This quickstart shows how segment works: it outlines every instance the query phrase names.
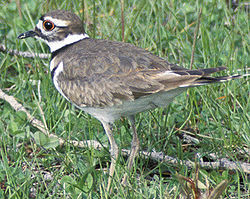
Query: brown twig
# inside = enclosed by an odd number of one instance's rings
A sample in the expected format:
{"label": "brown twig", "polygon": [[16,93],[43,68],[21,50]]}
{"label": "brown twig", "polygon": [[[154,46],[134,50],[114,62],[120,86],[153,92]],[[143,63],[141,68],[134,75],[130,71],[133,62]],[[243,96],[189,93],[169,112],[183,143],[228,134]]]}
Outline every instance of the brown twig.
{"label": "brown twig", "polygon": [[[13,109],[17,111],[21,111],[25,112],[29,121],[34,127],[38,128],[41,132],[50,137],[54,137],[58,138],[59,142],[60,145],[64,145],[66,142],[70,143],[76,147],[84,148],[92,146],[95,149],[99,150],[106,146],[94,140],[79,141],[69,140],[71,141],[66,141],[60,138],[56,135],[48,132],[42,122],[38,120],[34,117],[12,96],[10,96],[5,93],[0,89],[0,99],[2,99],[6,101],[11,105]],[[198,162],[201,168],[217,169],[220,168],[231,170],[241,170],[246,173],[250,173],[250,165],[249,163],[239,162],[232,162],[225,158],[218,160],[214,162],[201,162],[203,161]],[[160,162],[164,162],[175,165],[184,165],[188,167],[193,168],[195,167],[195,163],[191,161],[187,160],[179,160],[170,156],[164,155],[163,153],[159,152],[153,152],[139,151],[140,155],[154,160]],[[130,150],[125,149],[121,149],[122,153],[124,156],[128,156],[130,154]]]}
{"label": "brown twig", "polygon": [[120,1],[121,7],[121,18],[122,32],[122,40],[124,43],[124,30],[125,32],[124,25],[124,0],[122,0]]}
{"label": "brown twig", "polygon": [[[66,143],[68,141],[66,141],[60,138],[58,138],[58,136],[52,133],[49,133],[49,132],[46,127],[41,121],[37,119],[28,112],[23,105],[18,102],[17,101],[13,96],[8,95],[5,93],[0,89],[0,99],[1,99],[9,103],[14,110],[18,112],[19,111],[23,111],[27,116],[28,121],[35,127],[41,131],[41,132],[50,137],[57,137],[59,141],[59,144],[62,145]],[[83,148],[87,147],[92,146],[96,149],[99,149],[106,146],[104,145],[102,145],[98,142],[94,140],[80,141],[69,140],[68,142],[75,146],[78,147]]]}
{"label": "brown twig", "polygon": [[16,4],[17,6],[20,19],[22,20],[22,18],[21,5],[20,0],[16,0]]}
{"label": "brown twig", "polygon": [[199,29],[200,24],[200,20],[202,12],[202,8],[200,8],[200,9],[197,21],[197,25],[194,33],[194,37],[192,49],[192,52],[190,64],[190,69],[192,69],[192,67],[194,60],[194,55],[196,42]]}
{"label": "brown twig", "polygon": [[[249,163],[241,162],[232,162],[225,158],[223,158],[213,162],[198,162],[201,168],[217,169],[219,168],[231,170],[241,170],[246,173],[250,173],[250,165]],[[158,152],[148,152],[140,151],[140,155],[144,156],[149,157],[154,160],[161,162],[165,162],[176,165],[180,165],[178,164],[184,165],[190,168],[194,168],[195,164],[194,162],[187,160],[179,160],[175,158],[162,154],[164,153]],[[126,150],[126,152],[129,152],[129,150]],[[124,151],[124,150],[125,149],[121,150]]]}
{"label": "brown twig", "polygon": [[18,102],[17,101],[13,96],[10,96],[6,94],[0,89],[0,99],[2,99],[6,101],[11,105],[14,110],[18,112],[18,111],[22,111],[26,114],[29,121],[33,126],[37,128],[43,133],[47,135],[49,135],[49,132],[44,128],[44,124],[39,120],[38,120],[34,117],[26,110],[24,106]]}
{"label": "brown twig", "polygon": [[16,50],[8,49],[7,48],[5,45],[1,44],[0,45],[0,52],[7,53],[11,55],[21,56],[23,57],[30,58],[39,57],[41,59],[48,59],[50,56],[50,54],[42,53],[33,53],[25,51],[26,52]]}
{"label": "brown twig", "polygon": [[[46,121],[44,112],[41,107],[40,104],[40,99],[37,103],[38,108],[42,117],[42,119],[45,131],[48,132],[49,132]],[[38,93],[40,93],[39,89],[40,91],[40,83],[38,83],[38,90],[39,88]],[[35,95],[34,91],[32,91],[34,96],[35,96]],[[48,134],[49,136],[49,133]]]}

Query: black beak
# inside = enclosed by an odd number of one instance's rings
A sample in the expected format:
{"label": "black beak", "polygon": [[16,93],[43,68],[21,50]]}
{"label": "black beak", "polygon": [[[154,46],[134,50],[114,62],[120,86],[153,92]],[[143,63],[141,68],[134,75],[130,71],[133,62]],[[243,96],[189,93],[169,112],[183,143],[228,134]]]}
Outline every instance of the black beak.
{"label": "black beak", "polygon": [[24,39],[29,37],[33,37],[37,36],[37,33],[35,31],[31,30],[32,31],[28,31],[21,34],[16,38],[20,39]]}

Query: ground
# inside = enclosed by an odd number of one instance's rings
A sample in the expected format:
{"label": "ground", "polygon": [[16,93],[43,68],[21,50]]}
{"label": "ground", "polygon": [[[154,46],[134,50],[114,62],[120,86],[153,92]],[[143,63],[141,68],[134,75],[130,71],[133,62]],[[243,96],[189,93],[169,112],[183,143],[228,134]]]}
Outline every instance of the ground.
{"label": "ground", "polygon": [[[201,168],[197,171],[180,162],[183,160],[195,162],[195,158],[208,162],[214,162],[225,159],[232,162],[249,163],[249,157],[249,82],[247,77],[226,83],[190,89],[175,99],[169,107],[136,115],[137,127],[142,151],[168,155],[179,161],[176,165],[153,157],[140,155],[137,159],[127,187],[121,185],[120,180],[126,171],[126,156],[120,155],[111,193],[106,192],[108,168],[110,161],[108,141],[100,122],[71,105],[54,89],[48,69],[49,59],[31,58],[0,52],[0,90],[12,97],[23,106],[27,112],[16,111],[11,103],[1,97],[0,105],[0,198],[148,198],[184,198],[183,187],[196,173],[200,173],[198,179],[204,186],[200,193],[206,192],[206,183],[212,189],[225,180],[229,183],[220,197],[225,198],[247,198],[249,188],[247,172],[240,168],[233,170],[226,168]],[[42,53],[48,53],[49,49],[46,45],[33,39],[17,40],[19,34],[33,28],[42,14],[54,9],[64,9],[73,11],[83,19],[86,31],[91,37],[129,42],[141,47],[171,62],[190,69],[192,53],[194,54],[192,69],[225,66],[229,69],[219,75],[240,74],[247,74],[249,65],[249,24],[248,17],[249,11],[242,1],[239,6],[227,5],[226,1],[171,1],[122,0],[72,1],[67,0],[43,1],[20,1],[1,0],[0,5],[0,44],[15,50]],[[129,123],[126,118],[122,118],[114,127],[115,137],[120,149],[130,149],[131,135]],[[96,140],[104,145],[101,149],[73,145],[70,141]],[[48,137],[26,116],[29,112],[32,118],[42,122],[43,128],[58,137]],[[123,4],[124,23],[121,16],[121,8]],[[58,142],[59,139],[66,142],[62,145]],[[200,8],[202,11],[199,21]]]}

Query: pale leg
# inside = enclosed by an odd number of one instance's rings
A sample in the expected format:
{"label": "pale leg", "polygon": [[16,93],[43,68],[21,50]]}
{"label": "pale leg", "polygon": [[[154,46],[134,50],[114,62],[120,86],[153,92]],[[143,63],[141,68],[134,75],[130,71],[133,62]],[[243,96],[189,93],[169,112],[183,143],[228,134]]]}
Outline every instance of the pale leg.
{"label": "pale leg", "polygon": [[111,184],[115,169],[116,161],[117,160],[119,151],[118,152],[118,147],[113,136],[112,131],[112,124],[110,123],[102,122],[102,124],[107,135],[110,143],[110,149],[111,159],[111,163],[109,171],[109,175],[108,182],[107,191],[111,190],[110,189]]}
{"label": "pale leg", "polygon": [[[130,116],[128,117],[131,123],[133,134],[133,136],[131,146],[131,152],[128,160],[128,164],[127,169],[128,167],[128,171],[129,173],[133,165],[135,157],[137,156],[139,149],[140,145],[137,133],[136,131],[135,120],[134,116]],[[126,185],[127,181],[127,174],[128,176],[127,172],[124,176],[123,181],[122,179],[122,184],[125,185]]]}

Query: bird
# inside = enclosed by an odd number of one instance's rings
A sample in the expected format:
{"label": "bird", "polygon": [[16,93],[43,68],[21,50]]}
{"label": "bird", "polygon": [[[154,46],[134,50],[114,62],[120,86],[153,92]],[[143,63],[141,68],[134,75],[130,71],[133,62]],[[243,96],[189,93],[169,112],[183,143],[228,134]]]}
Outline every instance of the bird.
{"label": "bird", "polygon": [[[211,68],[190,70],[169,62],[161,57],[155,55],[144,49],[129,43],[107,40],[90,38],[84,28],[83,23],[79,17],[72,12],[64,10],[53,10],[41,16],[34,29],[23,33],[18,36],[19,39],[24,39],[30,37],[43,40],[49,46],[51,54],[50,67],[50,71],[54,86],[61,95],[73,105],[91,115],[100,121],[109,140],[110,148],[111,161],[107,186],[107,190],[109,190],[112,182],[119,150],[114,137],[112,128],[115,121],[123,117],[127,117],[131,123],[132,133],[131,151],[129,156],[127,166],[129,172],[132,168],[135,158],[138,154],[140,144],[136,129],[135,114],[161,107],[167,107],[173,100],[177,96],[191,87],[199,86],[228,81],[240,77],[240,75],[211,77],[212,73],[218,72],[226,69],[226,67]],[[123,185],[127,183],[127,173],[122,180]]]}

